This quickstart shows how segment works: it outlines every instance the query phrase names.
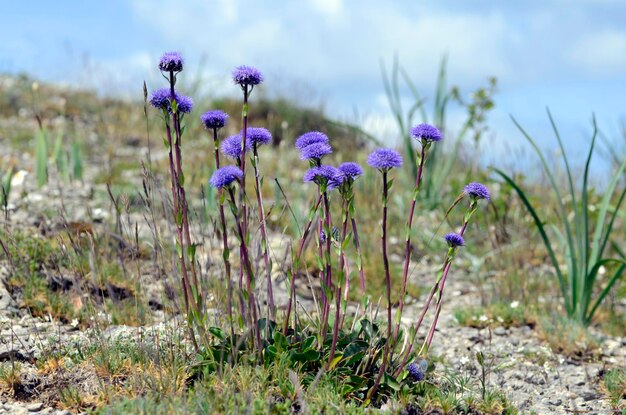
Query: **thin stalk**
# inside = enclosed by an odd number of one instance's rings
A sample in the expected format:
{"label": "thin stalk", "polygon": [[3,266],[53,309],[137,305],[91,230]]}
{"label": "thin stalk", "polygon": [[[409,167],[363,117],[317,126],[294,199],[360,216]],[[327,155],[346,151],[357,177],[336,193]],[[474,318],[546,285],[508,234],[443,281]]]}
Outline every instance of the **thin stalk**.
{"label": "thin stalk", "polygon": [[[347,232],[349,212],[348,211],[348,201],[344,198],[342,205],[343,209],[343,217],[342,230],[340,243],[339,270],[340,274],[345,278],[346,284],[346,296],[349,285],[349,275],[344,268],[345,261],[344,242],[346,238]],[[330,367],[334,358],[338,336],[338,332],[341,319],[341,278],[339,278],[337,282],[336,293],[336,304],[335,317],[330,354],[328,364],[330,369]]]}
{"label": "thin stalk", "polygon": [[411,203],[409,211],[409,215],[406,226],[405,257],[402,279],[402,283],[399,302],[399,307],[397,311],[396,324],[394,331],[393,340],[396,343],[399,332],[401,318],[404,306],[404,301],[408,277],[408,273],[411,256],[411,233],[412,225],[416,203],[421,182],[426,155],[426,143],[422,142],[421,153],[417,175]]}
{"label": "thin stalk", "polygon": [[387,250],[387,207],[388,191],[387,170],[382,170],[383,180],[383,207],[382,230],[382,235],[381,239],[383,260],[385,274],[387,301],[387,338],[383,354],[383,361],[374,384],[368,393],[367,400],[370,400],[376,391],[385,372],[389,356],[389,351],[391,340],[392,321],[391,312],[392,305],[391,300],[391,283],[388,257]]}
{"label": "thin stalk", "polygon": [[[165,112],[164,116],[166,128],[166,134],[168,142],[168,154],[171,184],[172,199],[177,232],[177,238],[178,244],[182,246],[178,256],[181,269],[181,278],[183,289],[183,294],[185,306],[185,314],[188,319],[191,306],[189,280],[186,264],[184,256],[182,231],[178,223],[179,210],[180,206],[178,201],[177,182],[177,173],[174,165],[173,150],[173,142],[171,128],[167,118],[167,113]],[[199,349],[195,336],[194,330],[191,324],[189,326],[189,334],[196,351],[200,350]]]}
{"label": "thin stalk", "polygon": [[[182,132],[180,126],[179,111],[172,111],[172,115],[173,125],[176,136],[176,140],[174,144],[176,160],[175,158],[177,178],[176,183],[178,195],[179,212],[182,212],[182,229],[187,247],[191,247],[192,245],[189,228],[188,209],[184,184],[184,176],[182,172],[182,154],[181,150],[182,142]],[[195,258],[190,258],[191,268],[191,275],[193,287],[192,292],[196,297],[193,302],[195,311],[200,315],[202,312],[200,305],[197,301],[203,298],[200,285],[199,286],[195,263]],[[169,76],[171,99],[175,101],[175,79],[174,72],[170,70]],[[181,238],[181,250],[183,253],[183,262],[185,246]]]}
{"label": "thin stalk", "polygon": [[441,287],[439,291],[439,295],[438,300],[436,304],[436,310],[434,319],[426,339],[419,352],[418,355],[421,355],[423,351],[428,352],[431,344],[434,333],[438,320],[440,314],[442,301],[444,292],[445,284],[452,262],[452,258],[449,258],[444,270],[442,279],[441,280]]}
{"label": "thin stalk", "polygon": [[[223,259],[227,281],[227,301],[228,315],[230,324],[231,336],[231,342],[234,337],[233,318],[232,308],[233,300],[233,291],[230,258],[230,251],[228,243],[228,238],[227,225],[225,217],[223,193],[223,188],[218,188],[219,214],[221,224],[223,248]],[[214,148],[214,154],[216,166],[216,170],[220,168],[219,145],[219,139],[217,129],[213,128]]]}
{"label": "thin stalk", "polygon": [[269,259],[267,230],[266,227],[266,217],[263,204],[259,171],[259,158],[256,143],[253,147],[255,184],[255,189],[259,214],[260,229],[261,233],[264,263],[266,269],[268,304],[268,320],[273,320],[275,307],[274,302],[272,284],[270,263]]}
{"label": "thin stalk", "polygon": [[[324,255],[325,269],[325,288],[329,290],[332,285],[332,273],[331,254],[332,232],[332,224],[329,200],[327,192],[325,188],[322,193],[324,208],[324,226],[326,235],[325,242],[325,251]],[[322,344],[326,334],[330,309],[330,302],[326,298],[325,307],[323,311],[322,332]]]}
{"label": "thin stalk", "polygon": [[233,211],[235,215],[240,242],[240,249],[242,254],[243,266],[247,279],[247,284],[246,288],[248,292],[250,327],[253,333],[253,341],[259,354],[259,359],[262,359],[261,341],[257,323],[258,320],[256,312],[256,307],[254,293],[253,278],[253,274],[251,262],[245,239],[245,234],[243,228],[243,220],[240,218],[236,208],[235,195],[232,186],[228,188],[231,202],[235,208]]}
{"label": "thin stalk", "polygon": [[[454,251],[449,250],[448,254],[444,262],[443,271],[443,275],[441,279],[437,280],[430,293],[425,305],[415,326],[415,330],[416,336],[435,293],[439,290],[439,297],[435,320],[429,331],[429,335],[432,339],[431,331],[434,332],[440,310],[440,304],[443,293],[443,285],[453,259]],[[464,222],[459,233],[459,235],[463,236],[466,229],[473,214],[476,210],[478,206],[477,200],[472,200],[468,209],[464,217]],[[405,352],[400,364],[396,370],[395,375],[398,376],[406,364],[414,345],[414,339],[409,344]],[[422,346],[419,354],[421,354],[425,346]]]}
{"label": "thin stalk", "polygon": [[362,261],[362,256],[360,244],[358,234],[357,226],[355,218],[351,215],[351,224],[354,237],[354,244],[357,252],[360,283],[361,294],[365,296],[365,278]]}
{"label": "thin stalk", "polygon": [[[292,261],[292,266],[291,273],[292,273],[290,285],[290,295],[285,318],[284,335],[286,335],[289,325],[289,321],[292,308],[292,304],[295,296],[295,280],[298,269],[299,261],[305,246],[307,238],[309,233],[316,213],[322,200],[322,195],[320,194],[317,199],[316,203],[314,204],[309,216],[309,220],[302,235],[296,257]],[[295,319],[294,321],[294,328],[295,326]]]}
{"label": "thin stalk", "polygon": [[[177,178],[176,170],[175,170],[173,158],[173,147],[171,129],[169,123],[166,118],[166,134],[169,148],[168,152],[172,197],[175,221],[177,221],[179,209],[178,197],[176,184]],[[187,271],[184,258],[184,253],[178,256],[181,267],[181,275],[185,305],[185,312],[188,316],[190,307],[189,300],[189,285]],[[178,225],[176,222],[177,236],[178,242],[180,245],[182,238],[182,234]]]}
{"label": "thin stalk", "polygon": [[239,161],[240,163],[240,167],[243,173],[240,190],[241,196],[240,196],[242,207],[242,225],[244,233],[247,235],[247,216],[246,193],[246,162],[245,151],[247,135],[248,115],[249,106],[248,104],[249,92],[247,85],[243,87],[244,96],[244,100],[242,108],[242,119],[243,123],[242,138],[241,157]]}

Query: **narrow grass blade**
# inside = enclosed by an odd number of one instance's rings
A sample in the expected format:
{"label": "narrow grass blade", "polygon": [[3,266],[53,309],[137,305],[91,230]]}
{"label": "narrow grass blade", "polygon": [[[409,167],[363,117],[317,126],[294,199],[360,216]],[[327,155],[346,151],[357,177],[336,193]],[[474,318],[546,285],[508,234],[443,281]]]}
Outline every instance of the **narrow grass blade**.
{"label": "narrow grass blade", "polygon": [[599,261],[600,265],[608,263],[613,262],[621,264],[616,270],[612,277],[609,280],[608,284],[604,288],[588,314],[586,318],[586,323],[589,324],[591,320],[597,309],[608,294],[615,283],[619,280],[623,273],[626,268],[626,261],[619,259],[605,259],[607,260]]}
{"label": "narrow grass blade", "polygon": [[37,183],[39,187],[40,187],[46,184],[48,180],[48,153],[46,135],[43,129],[39,129],[36,138],[36,147],[35,151],[36,155],[36,173]]}
{"label": "narrow grass blade", "polygon": [[606,230],[603,229],[611,199],[612,196],[621,178],[622,174],[626,169],[626,157],[615,173],[608,187],[605,192],[598,215],[595,226],[596,226],[592,242],[592,250],[590,258],[591,262],[595,262],[601,257],[609,238],[613,225],[615,219],[619,211],[619,209],[624,199],[624,192],[626,192],[626,188],[622,192],[615,207],[608,226]]}
{"label": "narrow grass blade", "polygon": [[[583,184],[581,198],[581,219],[582,229],[577,229],[577,235],[580,241],[581,250],[579,250],[580,260],[580,264],[578,276],[582,281],[576,283],[583,285],[579,291],[574,292],[577,297],[577,301],[583,302],[583,296],[593,288],[593,286],[588,286],[588,276],[589,236],[588,199],[588,183],[590,164],[597,135],[596,123],[594,117],[594,133],[592,137],[588,155],[586,161],[583,177]],[[580,311],[584,313],[586,310],[582,307]]]}
{"label": "narrow grass blade", "polygon": [[577,265],[578,257],[573,235],[568,219],[568,215],[563,205],[561,193],[552,173],[549,168],[548,164],[540,149],[533,138],[531,137],[517,121],[514,117],[510,117],[516,126],[531,145],[539,157],[545,172],[557,197],[557,203],[559,215],[565,228],[568,244],[567,246],[570,253],[569,276],[572,293],[571,301],[572,299],[571,309],[576,310],[576,303],[577,299],[575,294],[576,282],[578,280],[577,273]]}

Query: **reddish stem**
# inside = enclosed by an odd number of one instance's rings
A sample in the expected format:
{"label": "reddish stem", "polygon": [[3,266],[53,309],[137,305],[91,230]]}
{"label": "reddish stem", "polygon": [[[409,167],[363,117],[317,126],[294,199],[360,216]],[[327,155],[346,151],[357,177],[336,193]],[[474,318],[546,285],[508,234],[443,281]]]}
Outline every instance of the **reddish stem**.
{"label": "reddish stem", "polygon": [[[399,302],[399,307],[397,311],[398,315],[401,316],[404,308],[404,300],[406,292],[406,288],[411,255],[411,233],[412,225],[418,192],[421,184],[424,162],[425,164],[425,146],[422,142],[421,155],[412,201],[410,207],[406,228],[405,257],[402,279],[402,285]],[[400,324],[400,318],[398,318],[394,331],[393,341],[396,342],[398,336]]]}

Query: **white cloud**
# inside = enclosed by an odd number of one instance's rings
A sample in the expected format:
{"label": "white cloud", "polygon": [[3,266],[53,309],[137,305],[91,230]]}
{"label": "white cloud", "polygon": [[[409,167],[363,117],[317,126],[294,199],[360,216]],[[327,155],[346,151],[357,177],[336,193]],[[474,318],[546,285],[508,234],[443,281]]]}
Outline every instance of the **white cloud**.
{"label": "white cloud", "polygon": [[[223,0],[227,8],[195,0],[187,7],[176,7],[165,1],[134,0],[133,9],[140,19],[162,32],[167,42],[182,44],[185,48],[196,52],[207,51],[212,62],[228,66],[252,60],[277,67],[294,74],[299,74],[305,71],[315,80],[328,82],[335,81],[370,82],[379,80],[380,75],[378,63],[380,58],[388,60],[397,52],[402,62],[419,83],[430,84],[443,54],[449,54],[451,75],[460,81],[482,79],[490,74],[502,75],[511,71],[503,54],[514,33],[507,25],[505,17],[498,13],[440,13],[413,8],[407,10],[384,3],[366,1],[348,11],[344,9],[341,0],[311,0],[269,9],[258,3],[239,3]],[[321,14],[341,17],[341,19],[305,18]]]}
{"label": "white cloud", "polygon": [[326,15],[333,17],[337,17],[341,14],[343,7],[342,0],[309,0],[311,5],[320,12]]}
{"label": "white cloud", "polygon": [[604,30],[585,35],[574,44],[570,48],[567,53],[567,57],[570,62],[596,74],[623,74],[626,70],[626,32],[614,30]]}

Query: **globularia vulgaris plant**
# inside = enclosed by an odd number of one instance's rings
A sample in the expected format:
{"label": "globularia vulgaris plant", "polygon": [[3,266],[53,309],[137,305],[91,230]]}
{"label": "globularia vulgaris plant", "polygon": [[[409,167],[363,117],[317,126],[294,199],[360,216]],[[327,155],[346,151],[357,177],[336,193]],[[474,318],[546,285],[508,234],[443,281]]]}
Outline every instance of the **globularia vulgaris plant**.
{"label": "globularia vulgaris plant", "polygon": [[[531,215],[549,255],[557,276],[567,316],[586,326],[590,324],[595,313],[614,285],[625,274],[626,262],[623,258],[606,258],[606,252],[616,218],[626,195],[626,188],[617,190],[626,167],[626,156],[622,161],[610,181],[600,203],[595,222],[591,221],[588,182],[590,165],[598,132],[595,120],[593,122],[593,133],[582,177],[582,187],[579,192],[575,185],[566,153],[559,132],[549,110],[548,115],[560,149],[563,155],[567,180],[567,194],[572,205],[567,208],[561,188],[535,140],[513,119],[513,121],[538,155],[556,197],[557,211],[562,226],[548,225],[540,218],[537,209],[519,184],[498,168],[494,171],[513,187]],[[565,269],[557,260],[557,248],[562,246],[565,253],[566,265]],[[598,280],[601,267],[611,269],[607,279],[603,281]]]}
{"label": "globularia vulgaris plant", "polygon": [[[159,66],[169,83],[169,88],[153,92],[151,104],[160,110],[165,122],[174,212],[177,234],[177,249],[185,308],[191,333],[199,358],[198,370],[202,373],[227,370],[231,366],[244,362],[267,365],[288,361],[293,369],[313,374],[331,372],[344,397],[369,405],[391,395],[400,387],[413,388],[424,379],[429,366],[426,360],[441,311],[445,285],[455,256],[463,245],[468,224],[481,199],[489,200],[489,191],[480,183],[469,183],[450,209],[469,198],[469,204],[459,231],[445,235],[448,247],[442,267],[433,278],[433,286],[417,324],[407,330],[400,327],[411,259],[410,238],[417,197],[426,169],[427,154],[431,146],[442,139],[442,133],[432,125],[421,124],[412,128],[412,137],[422,145],[419,153],[408,158],[416,162],[417,175],[406,226],[406,246],[401,287],[393,287],[388,252],[388,202],[393,183],[392,172],[403,164],[402,155],[393,149],[377,149],[367,158],[370,167],[379,171],[382,177],[382,199],[381,246],[384,276],[372,275],[368,278],[384,278],[386,286],[386,318],[384,322],[371,321],[367,316],[367,280],[362,268],[362,256],[376,253],[362,252],[357,231],[358,210],[354,184],[364,172],[356,162],[346,162],[336,167],[322,162],[333,152],[329,137],[318,131],[305,132],[296,140],[295,147],[309,167],[302,180],[311,184],[311,206],[306,226],[294,247],[286,272],[288,297],[282,314],[274,298],[270,239],[262,193],[261,147],[272,140],[269,130],[247,126],[250,93],[264,78],[256,68],[242,66],[235,69],[233,79],[243,92],[242,128],[239,133],[221,140],[217,132],[225,126],[228,115],[218,110],[211,110],[201,116],[202,124],[213,134],[215,170],[209,182],[217,191],[222,253],[227,293],[226,316],[229,334],[218,326],[209,327],[205,307],[206,296],[200,288],[195,260],[195,246],[191,239],[181,154],[184,115],[192,110],[191,99],[178,94],[174,88],[176,77],[183,68],[182,58],[176,53],[164,54]],[[304,252],[312,239],[317,253],[317,262],[313,276],[319,279],[321,289],[313,310],[305,310],[306,319],[299,318],[295,286],[301,270],[311,270],[304,262]],[[362,299],[360,310],[348,316],[348,293],[357,277]],[[253,172],[256,206],[249,206],[246,185],[248,153]],[[419,348],[414,347],[425,315],[432,307],[434,316]],[[238,241],[239,261],[231,261],[230,235]],[[265,293],[259,292],[257,272],[265,277]],[[225,205],[227,204],[235,226],[229,229]],[[260,249],[252,249],[257,229],[260,235]],[[397,300],[400,304],[393,322],[392,307]],[[220,154],[235,162],[225,166]],[[333,218],[333,205],[342,214]],[[400,294],[398,299],[391,294],[397,290]],[[252,265],[263,262],[258,269]]]}

